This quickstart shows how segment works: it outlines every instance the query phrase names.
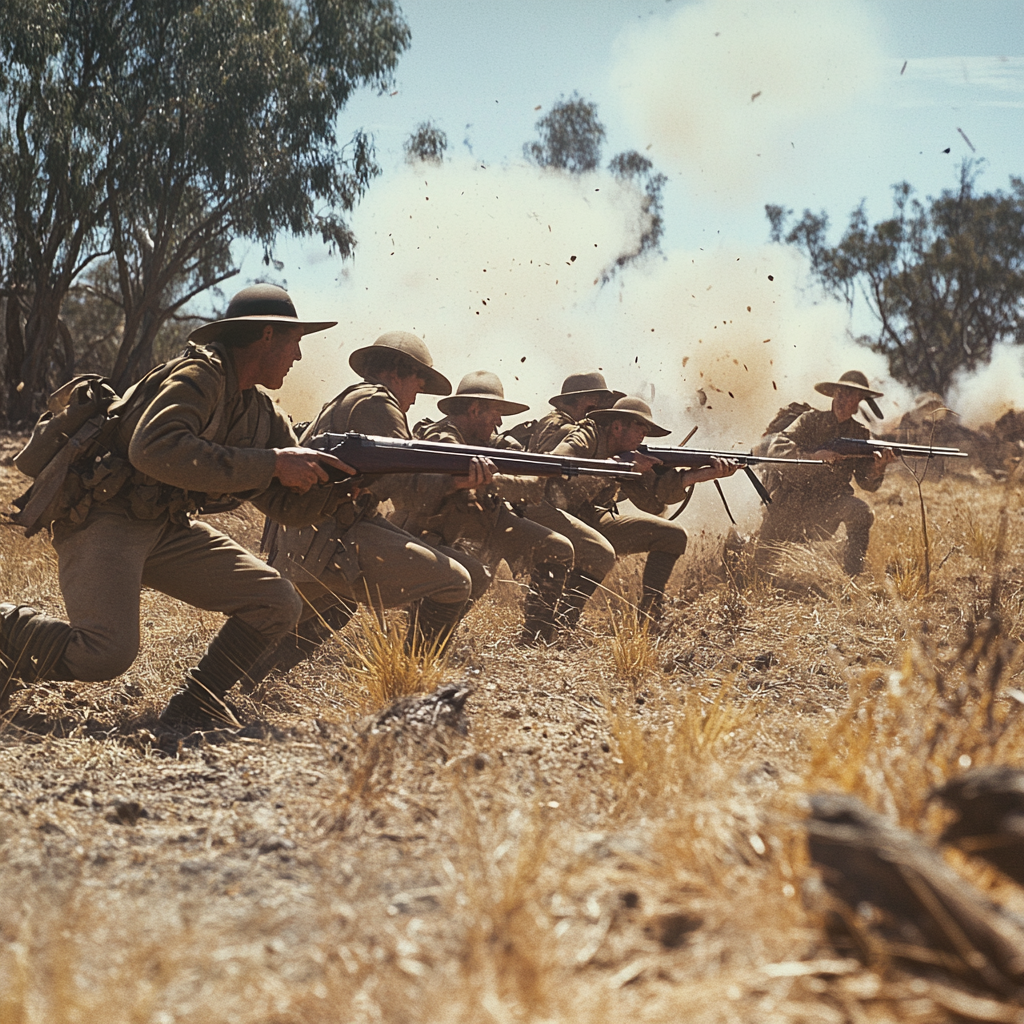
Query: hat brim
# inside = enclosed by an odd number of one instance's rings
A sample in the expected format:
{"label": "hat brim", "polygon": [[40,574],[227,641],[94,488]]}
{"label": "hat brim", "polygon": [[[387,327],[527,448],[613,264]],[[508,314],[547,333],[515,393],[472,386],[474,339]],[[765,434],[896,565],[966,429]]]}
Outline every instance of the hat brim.
{"label": "hat brim", "polygon": [[415,366],[425,382],[423,393],[436,395],[447,396],[451,394],[452,388],[451,382],[439,372],[426,364],[405,352],[376,345],[371,345],[353,351],[349,358],[349,366],[363,378],[369,374],[370,354],[384,351],[397,352]]}
{"label": "hat brim", "polygon": [[873,415],[880,420],[884,419],[884,415],[874,398],[883,397],[883,393],[849,382],[836,382],[828,381],[815,384],[815,390],[819,393],[831,398],[835,396],[836,392],[840,389],[854,390],[861,394],[861,401],[865,401]]}
{"label": "hat brim", "polygon": [[833,397],[838,389],[845,389],[857,391],[866,397],[875,398],[883,397],[884,393],[849,382],[844,382],[826,381],[815,384],[815,390],[820,393],[828,397]]}
{"label": "hat brim", "polygon": [[556,408],[563,408],[563,401],[566,399],[573,399],[585,396],[599,396],[613,403],[624,397],[626,393],[604,389],[593,389],[581,391],[561,393],[549,399],[549,403]]}
{"label": "hat brim", "polygon": [[463,401],[482,400],[496,406],[501,416],[511,416],[527,411],[530,407],[525,404],[512,402],[502,399],[498,399],[491,395],[476,393],[469,394],[465,393],[458,393],[442,399],[437,402],[438,409],[447,415],[458,411],[459,404]]}
{"label": "hat brim", "polygon": [[626,417],[643,423],[647,432],[645,436],[656,437],[668,436],[671,432],[639,413],[628,410],[610,408],[612,409],[592,410],[587,416],[597,421],[614,417]]}
{"label": "hat brim", "polygon": [[335,327],[338,322],[305,322],[289,317],[274,315],[251,315],[214,321],[200,326],[190,333],[188,340],[203,344],[209,344],[229,335],[239,325],[249,323],[279,323],[302,328],[302,336],[318,333]]}

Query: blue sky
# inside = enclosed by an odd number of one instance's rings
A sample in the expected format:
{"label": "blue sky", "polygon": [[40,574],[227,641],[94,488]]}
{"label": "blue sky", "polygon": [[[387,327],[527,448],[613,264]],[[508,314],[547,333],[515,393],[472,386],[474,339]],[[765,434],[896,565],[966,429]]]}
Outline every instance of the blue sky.
{"label": "blue sky", "polygon": [[[890,214],[892,185],[906,179],[924,196],[954,187],[964,157],[985,158],[981,189],[1006,189],[1011,174],[1024,174],[1024,3],[989,0],[643,0],[405,0],[413,43],[400,62],[393,91],[355,96],[339,124],[342,138],[359,127],[374,133],[383,172],[351,219],[360,245],[348,263],[327,256],[318,240],[282,241],[276,254],[284,267],[275,277],[292,292],[302,316],[341,321],[336,331],[305,346],[307,355],[286,381],[281,404],[302,418],[352,380],[346,353],[393,327],[418,331],[429,343],[437,364],[453,381],[471,370],[490,369],[502,375],[508,395],[541,411],[566,374],[601,365],[615,387],[647,397],[675,430],[703,423],[702,438],[748,447],[783,399],[813,398],[813,383],[858,365],[886,392],[886,410],[896,416],[914,397],[889,380],[882,361],[851,342],[848,311],[816,294],[795,254],[767,244],[766,203],[827,211],[837,231],[863,198],[873,220]],[[601,284],[602,271],[636,238],[641,225],[637,198],[603,173],[576,182],[526,166],[521,149],[554,101],[575,91],[596,103],[608,132],[604,160],[627,148],[643,151],[666,176],[664,255]],[[1024,375],[1000,363],[998,387],[981,377],[960,395],[973,420],[991,418],[1024,398],[1012,389]],[[449,157],[443,168],[404,163],[401,146],[416,124],[429,118],[449,134]],[[243,262],[242,280],[266,273],[254,251]],[[410,418],[437,413],[424,399]]]}

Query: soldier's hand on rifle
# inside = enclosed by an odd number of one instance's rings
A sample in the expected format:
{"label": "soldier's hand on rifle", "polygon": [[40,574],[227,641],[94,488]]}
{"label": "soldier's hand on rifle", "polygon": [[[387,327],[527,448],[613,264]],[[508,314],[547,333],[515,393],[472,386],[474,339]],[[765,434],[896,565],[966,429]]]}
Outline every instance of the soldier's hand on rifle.
{"label": "soldier's hand on rifle", "polygon": [[711,458],[709,466],[688,470],[681,473],[682,482],[687,485],[723,478],[732,475],[741,468],[741,463],[732,460],[719,458]]}
{"label": "soldier's hand on rifle", "polygon": [[475,456],[471,459],[469,472],[464,475],[453,476],[455,489],[472,489],[485,486],[491,482],[497,470],[495,464],[489,459]]}
{"label": "soldier's hand on rifle", "polygon": [[330,476],[324,466],[328,465],[349,475],[355,475],[355,469],[334,456],[302,447],[292,447],[281,449],[273,449],[275,456],[275,467],[274,476],[286,488],[300,494],[304,494],[319,483],[327,482]]}
{"label": "soldier's hand on rifle", "polygon": [[830,465],[844,457],[830,448],[822,448],[806,456],[813,460],[819,460]]}
{"label": "soldier's hand on rifle", "polygon": [[662,460],[639,451],[631,451],[615,457],[624,461],[633,461],[635,470],[641,472],[652,470],[657,466],[662,465]]}
{"label": "soldier's hand on rifle", "polygon": [[899,458],[899,454],[891,449],[884,449],[873,453],[873,464],[871,472],[871,476],[880,476],[884,473],[887,466]]}

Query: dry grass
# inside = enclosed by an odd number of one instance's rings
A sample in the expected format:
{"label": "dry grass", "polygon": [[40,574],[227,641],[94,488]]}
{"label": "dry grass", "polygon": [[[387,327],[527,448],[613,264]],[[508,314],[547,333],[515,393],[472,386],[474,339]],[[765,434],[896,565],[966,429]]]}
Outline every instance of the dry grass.
{"label": "dry grass", "polygon": [[[665,631],[653,637],[613,600],[591,603],[577,642],[550,651],[516,647],[521,589],[506,570],[459,631],[449,663],[404,648],[404,622],[363,613],[308,663],[242,707],[273,726],[268,738],[162,752],[135,725],[168,694],[219,624],[219,617],[144,594],[143,655],[125,676],[105,684],[56,684],[19,698],[17,706],[49,721],[53,731],[0,730],[0,1024],[66,1021],[296,1024],[310,1022],[659,1021],[858,1022],[954,1020],[953,998],[934,982],[848,960],[833,949],[818,912],[801,898],[813,878],[799,824],[806,794],[825,788],[847,791],[930,836],[942,825],[929,791],[967,766],[1024,758],[1019,642],[1024,628],[1024,522],[1014,511],[1020,494],[958,477],[925,483],[933,555],[930,587],[920,585],[917,490],[898,477],[872,500],[876,516],[866,575],[852,582],[839,572],[834,544],[785,548],[777,568],[779,587],[739,559],[724,570],[713,538],[697,538],[672,582]],[[443,682],[470,682],[469,732],[424,743],[353,732],[351,722],[399,697]],[[0,592],[61,612],[53,558],[47,542],[0,529]],[[606,585],[626,601],[638,594],[641,559],[625,559]],[[999,881],[958,859],[955,865],[1002,902],[1014,898]],[[226,525],[251,540],[259,524],[244,513]]]}

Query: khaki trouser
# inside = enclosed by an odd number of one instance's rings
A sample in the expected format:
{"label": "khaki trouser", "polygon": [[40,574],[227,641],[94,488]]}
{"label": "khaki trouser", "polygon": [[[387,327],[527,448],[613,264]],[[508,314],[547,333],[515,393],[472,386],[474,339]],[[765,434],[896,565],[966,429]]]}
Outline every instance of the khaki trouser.
{"label": "khaki trouser", "polygon": [[687,536],[685,529],[674,522],[638,510],[625,514],[604,511],[598,515],[595,526],[612,545],[617,555],[642,553],[655,551],[680,556],[686,552]]}
{"label": "khaki trouser", "polygon": [[445,539],[468,550],[492,567],[504,559],[514,571],[546,563],[564,564],[567,570],[572,568],[574,561],[573,545],[567,538],[554,529],[528,518],[517,515],[502,502],[492,514],[452,514],[445,518],[442,530]]}
{"label": "khaki trouser", "polygon": [[[862,571],[874,516],[869,504],[850,493],[824,505],[788,502],[778,499],[765,509],[763,522],[759,536],[760,542],[797,542],[829,538],[835,534],[841,524],[846,524],[847,541],[843,569],[852,576]],[[769,549],[758,549],[758,563],[764,565],[771,561]]]}
{"label": "khaki trouser", "polygon": [[237,617],[271,641],[281,638],[297,623],[302,603],[291,584],[238,543],[203,522],[194,521],[185,526],[173,524],[165,515],[155,520],[138,520],[118,511],[94,508],[82,526],[74,530],[61,523],[55,524],[53,541],[58,557],[59,581],[72,633],[63,658],[71,678],[86,681],[109,680],[130,668],[140,648],[139,618],[141,587],[148,587],[200,608]]}
{"label": "khaki trouser", "polygon": [[616,555],[614,547],[598,531],[577,518],[547,502],[526,506],[527,518],[566,537],[574,548],[574,567],[576,571],[598,581],[604,578],[614,566]]}
{"label": "khaki trouser", "polygon": [[427,597],[436,603],[462,606],[475,591],[473,578],[463,562],[468,557],[454,550],[433,547],[412,537],[379,515],[357,523],[345,533],[343,539],[345,547],[354,552],[360,573],[353,581],[332,560],[318,578],[307,581],[296,580],[296,587],[307,606],[302,617],[307,618],[342,599],[386,608],[403,606]]}

